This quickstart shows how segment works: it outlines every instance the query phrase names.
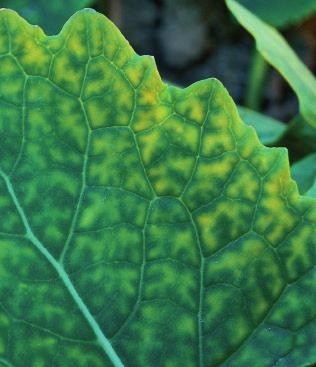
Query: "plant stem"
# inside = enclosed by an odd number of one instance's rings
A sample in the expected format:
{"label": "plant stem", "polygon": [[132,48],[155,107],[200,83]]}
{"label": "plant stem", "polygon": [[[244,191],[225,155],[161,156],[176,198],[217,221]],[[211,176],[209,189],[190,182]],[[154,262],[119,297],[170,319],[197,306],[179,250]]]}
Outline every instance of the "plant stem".
{"label": "plant stem", "polygon": [[262,97],[262,93],[267,72],[269,67],[267,63],[260,53],[255,49],[253,53],[250,68],[248,79],[247,88],[245,98],[245,106],[254,110],[259,110],[261,105]]}

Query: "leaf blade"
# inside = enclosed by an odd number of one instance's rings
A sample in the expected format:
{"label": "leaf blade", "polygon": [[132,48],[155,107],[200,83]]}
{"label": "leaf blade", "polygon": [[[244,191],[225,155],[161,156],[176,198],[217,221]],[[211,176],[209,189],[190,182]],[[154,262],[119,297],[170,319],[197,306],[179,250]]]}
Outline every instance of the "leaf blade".
{"label": "leaf blade", "polygon": [[311,188],[316,178],[316,153],[311,154],[296,162],[291,166],[291,170],[292,176],[297,183],[301,193],[304,194]]}
{"label": "leaf blade", "polygon": [[[306,256],[315,244],[314,227],[306,222],[315,223],[315,201],[300,198],[290,174],[286,150],[266,148],[261,145],[253,129],[243,124],[232,100],[221,83],[213,79],[202,81],[184,89],[163,85],[151,58],[137,56],[113,24],[97,13],[85,11],[73,16],[59,36],[47,38],[10,11],[0,12],[0,133],[4,144],[0,149],[0,166],[3,173],[0,183],[0,209],[7,216],[0,223],[0,255],[1,271],[0,294],[2,299],[0,341],[6,341],[10,332],[10,349],[0,349],[0,356],[16,366],[43,364],[53,360],[56,366],[86,365],[107,366],[112,364],[71,296],[61,277],[35,250],[25,236],[17,208],[13,208],[14,197],[18,198],[33,234],[57,263],[57,270],[62,266],[77,293],[125,366],[204,365],[249,365],[272,363],[286,354],[297,364],[315,357],[313,345],[299,328],[307,324],[313,339],[315,325],[310,316],[313,311],[315,292],[312,284],[304,296],[304,310],[294,302],[298,298],[295,280],[303,291],[313,271],[314,256]],[[282,346],[276,343],[281,328],[292,330],[284,335]],[[293,333],[302,339],[299,346],[290,344]],[[63,266],[59,259],[68,241],[69,245],[62,258]],[[20,348],[27,337],[30,348]],[[10,184],[5,186],[6,179],[10,174]],[[8,27],[1,24],[4,16]],[[9,187],[15,188],[11,197]]]}
{"label": "leaf blade", "polygon": [[312,74],[303,63],[299,60],[297,56],[287,43],[285,39],[274,29],[266,24],[234,0],[226,0],[227,5],[238,21],[246,30],[252,34],[256,41],[256,46],[258,50],[262,55],[288,82],[295,92],[299,100],[301,114],[314,129],[316,125],[316,113],[315,109],[316,93],[316,80]]}
{"label": "leaf blade", "polygon": [[306,193],[306,195],[312,197],[312,198],[316,198],[316,179],[313,184]]}
{"label": "leaf blade", "polygon": [[314,0],[310,0],[304,1],[304,4],[300,4],[294,0],[287,1],[281,0],[276,1],[273,7],[271,6],[272,4],[264,0],[257,0],[253,1],[245,0],[238,0],[239,4],[240,3],[266,22],[276,27],[284,28],[290,25],[295,24],[302,21],[306,18],[312,15],[316,12],[316,3]]}
{"label": "leaf blade", "polygon": [[279,140],[284,133],[286,129],[286,125],[279,121],[269,117],[261,114],[253,110],[240,106],[238,106],[238,110],[241,117],[243,121],[249,125],[254,127],[258,134],[259,140],[265,145],[271,145]]}

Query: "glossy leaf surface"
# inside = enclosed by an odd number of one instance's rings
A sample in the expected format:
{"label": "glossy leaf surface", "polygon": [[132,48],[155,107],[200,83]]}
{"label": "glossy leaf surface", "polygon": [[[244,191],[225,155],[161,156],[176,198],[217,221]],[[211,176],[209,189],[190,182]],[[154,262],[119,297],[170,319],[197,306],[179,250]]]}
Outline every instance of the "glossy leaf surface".
{"label": "glossy leaf surface", "polygon": [[246,126],[239,118],[236,107],[221,83],[212,79],[199,82],[185,89],[167,86],[162,83],[152,58],[138,56],[111,22],[98,13],[86,11],[75,14],[57,37],[46,37],[39,28],[30,26],[13,12],[2,10],[0,16],[0,364],[7,366],[101,367],[108,366],[152,367],[173,366],[299,366],[314,362],[316,357],[316,331],[315,310],[316,296],[315,243],[316,205],[314,200],[300,197],[290,175],[286,150],[266,148],[260,144],[253,128]]}

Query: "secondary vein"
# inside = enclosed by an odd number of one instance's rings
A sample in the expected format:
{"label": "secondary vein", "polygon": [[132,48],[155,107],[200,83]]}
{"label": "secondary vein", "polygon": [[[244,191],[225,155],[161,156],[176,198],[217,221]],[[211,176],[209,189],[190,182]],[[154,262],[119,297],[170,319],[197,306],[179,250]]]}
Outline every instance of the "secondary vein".
{"label": "secondary vein", "polygon": [[106,337],[86,305],[77,291],[61,263],[56,260],[45,247],[39,239],[34,234],[24,211],[17,197],[14,189],[8,176],[0,169],[0,175],[3,179],[6,185],[8,191],[25,227],[26,233],[25,237],[32,243],[53,267],[56,271],[84,317],[92,329],[100,346],[112,362],[115,367],[125,367],[109,341]]}

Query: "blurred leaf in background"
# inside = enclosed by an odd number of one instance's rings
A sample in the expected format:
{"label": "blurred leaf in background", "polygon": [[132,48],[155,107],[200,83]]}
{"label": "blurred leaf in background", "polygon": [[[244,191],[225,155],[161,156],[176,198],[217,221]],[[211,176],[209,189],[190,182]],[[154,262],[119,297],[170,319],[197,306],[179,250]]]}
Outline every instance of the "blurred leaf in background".
{"label": "blurred leaf in background", "polygon": [[[283,30],[302,22],[316,14],[316,0],[240,0],[236,0],[241,4],[262,20],[273,26]],[[248,108],[259,110],[262,105],[263,99],[264,88],[267,81],[269,68],[267,62],[258,51],[254,51],[250,66],[247,86],[245,96],[244,103]],[[316,47],[313,40],[312,48]]]}
{"label": "blurred leaf in background", "polygon": [[316,129],[306,122],[302,116],[298,115],[287,125],[288,128],[277,143],[276,146],[285,146],[289,149],[291,163],[299,160],[311,153],[316,152]]}
{"label": "blurred leaf in background", "polygon": [[[236,1],[232,0],[226,0],[227,5],[238,21],[256,40],[256,46],[261,55],[279,72],[290,85],[298,97],[301,117],[291,123],[288,131],[282,138],[281,145],[290,146],[294,147],[293,151],[290,151],[292,160],[299,158],[307,153],[316,151],[316,80],[311,72],[298,57],[281,34],[277,30],[265,23]],[[304,144],[306,139],[308,144]],[[293,145],[293,137],[295,141]]]}
{"label": "blurred leaf in background", "polygon": [[227,5],[241,25],[255,38],[257,49],[261,54],[289,83],[295,92],[299,100],[301,114],[310,125],[316,129],[316,80],[313,75],[298,57],[281,34],[275,29],[266,24],[240,4],[233,0],[227,0]]}
{"label": "blurred leaf in background", "polygon": [[293,179],[297,182],[299,188],[300,194],[304,194],[312,188],[313,184],[315,190],[316,170],[316,152],[307,156],[303,159],[297,162],[291,166],[291,171]]}
{"label": "blurred leaf in background", "polygon": [[266,22],[274,26],[279,28],[283,28],[297,23],[310,16],[316,13],[316,0],[255,0],[239,0],[237,1],[248,9],[253,13]]}
{"label": "blurred leaf in background", "polygon": [[279,140],[284,133],[287,128],[285,124],[268,116],[262,114],[244,107],[238,106],[239,115],[245,123],[255,128],[255,129],[262,144],[271,146]]}
{"label": "blurred leaf in background", "polygon": [[45,0],[0,0],[0,7],[13,9],[26,19],[32,24],[38,25],[49,35],[57,34],[61,29],[63,25],[73,13],[83,8],[91,5],[95,1],[91,0],[53,0],[49,1]]}
{"label": "blurred leaf in background", "polygon": [[311,197],[316,198],[316,180],[315,180],[313,185],[312,186],[305,194],[307,196]]}

